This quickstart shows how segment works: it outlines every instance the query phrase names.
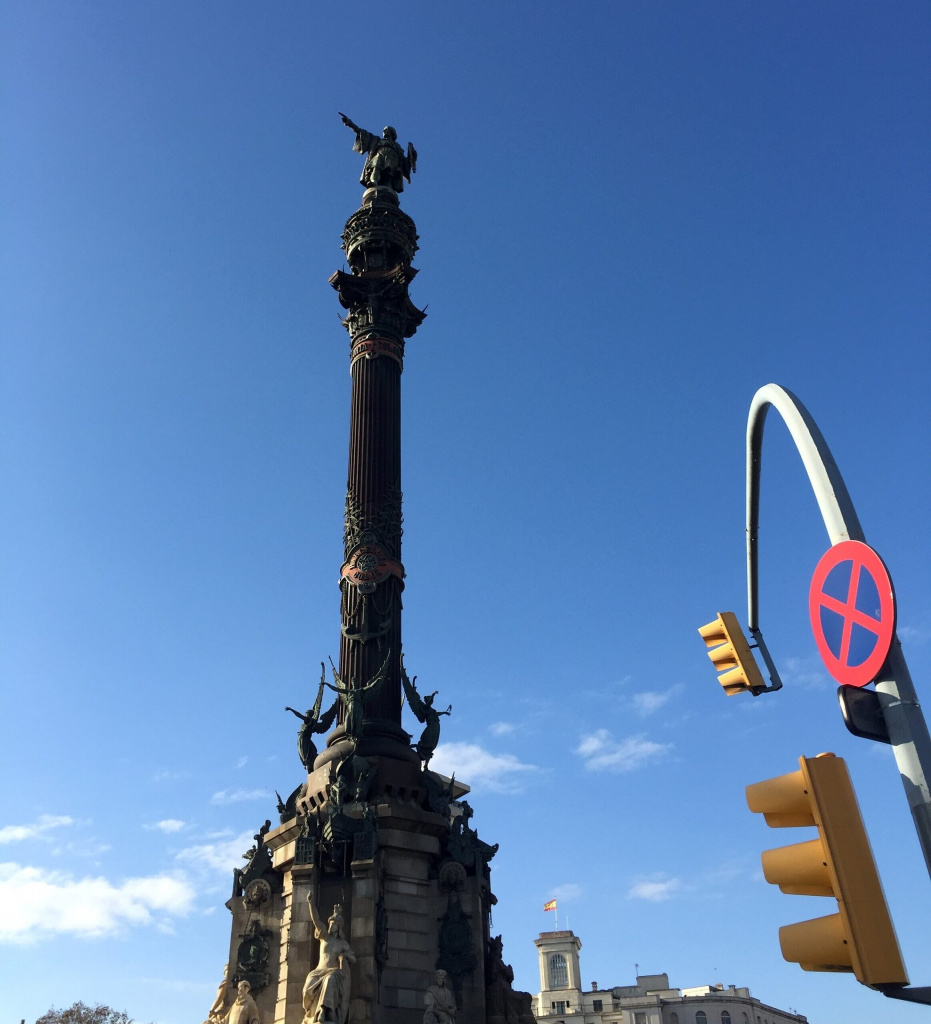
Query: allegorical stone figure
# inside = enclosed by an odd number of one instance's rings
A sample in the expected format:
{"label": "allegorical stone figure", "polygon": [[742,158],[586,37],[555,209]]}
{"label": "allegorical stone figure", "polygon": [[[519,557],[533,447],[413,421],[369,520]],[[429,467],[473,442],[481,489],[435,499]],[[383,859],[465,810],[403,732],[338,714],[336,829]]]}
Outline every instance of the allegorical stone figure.
{"label": "allegorical stone figure", "polygon": [[302,994],[304,1013],[303,1024],[328,1024],[347,1024],[351,980],[350,965],[357,959],[343,934],[343,919],[340,905],[336,905],[325,927],[316,904],[316,884],[313,883],[307,897],[311,918],[320,947],[318,965],[306,976]]}
{"label": "allegorical stone figure", "polygon": [[241,980],[238,985],[236,998],[233,1002],[226,1018],[227,1024],[262,1024],[256,1003],[251,995],[251,985],[247,980]]}
{"label": "allegorical stone figure", "polygon": [[346,115],[339,113],[343,123],[354,131],[356,136],[353,148],[355,152],[366,154],[366,160],[360,181],[366,187],[386,186],[398,193],[403,192],[404,180],[411,181],[411,174],[416,171],[417,152],[409,141],[406,153],[397,141],[397,133],[393,127],[386,126],[381,137],[362,129],[351,121]]}
{"label": "allegorical stone figure", "polygon": [[456,1006],[453,993],[447,986],[447,972],[443,970],[437,970],[435,977],[435,983],[428,988],[424,998],[426,1008],[424,1013],[423,1024],[455,1024]]}
{"label": "allegorical stone figure", "polygon": [[503,943],[501,935],[490,938],[485,963],[486,995],[486,1019],[489,1024],[535,1024],[532,1008],[532,996],[526,992],[514,990],[512,986],[514,978],[513,967],[503,962]]}
{"label": "allegorical stone figure", "polygon": [[208,1017],[204,1024],[220,1024],[225,1020],[229,1007],[231,993],[228,979],[229,969],[229,964],[224,966],[223,980],[218,988],[216,997],[208,1012]]}

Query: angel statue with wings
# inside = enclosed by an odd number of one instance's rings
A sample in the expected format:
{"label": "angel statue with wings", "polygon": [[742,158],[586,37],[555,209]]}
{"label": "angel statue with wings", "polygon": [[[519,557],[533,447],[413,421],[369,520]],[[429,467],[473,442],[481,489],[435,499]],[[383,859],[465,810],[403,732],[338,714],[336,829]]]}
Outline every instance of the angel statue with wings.
{"label": "angel statue with wings", "polygon": [[401,665],[402,683],[407,701],[418,721],[425,724],[425,729],[415,747],[416,752],[423,762],[426,769],[439,741],[440,733],[440,715],[450,715],[452,707],[451,703],[445,711],[437,711],[432,705],[438,690],[422,699],[415,688],[416,676],[412,682],[405,672],[402,656]]}
{"label": "angel statue with wings", "polygon": [[325,683],[330,689],[335,691],[344,705],[343,723],[346,737],[357,745],[362,736],[364,715],[367,704],[376,696],[386,677],[391,653],[390,648],[379,670],[368,682],[361,686],[352,686],[350,682],[341,679],[331,661],[332,672],[335,684]]}
{"label": "angel statue with wings", "polygon": [[290,711],[303,721],[298,733],[298,750],[301,761],[307,771],[312,771],[317,752],[313,739],[314,734],[321,734],[329,730],[335,718],[338,705],[338,698],[334,702],[331,708],[320,715],[325,684],[325,665],[321,663],[322,674],[315,705],[304,714],[289,706],[284,709]]}
{"label": "angel statue with wings", "polygon": [[339,113],[343,123],[354,131],[356,136],[353,148],[355,152],[367,155],[360,182],[368,188],[387,186],[397,193],[403,192],[404,180],[411,181],[411,175],[416,171],[417,153],[412,144],[408,143],[406,153],[397,140],[397,132],[392,126],[386,126],[381,137],[360,128],[344,114]]}

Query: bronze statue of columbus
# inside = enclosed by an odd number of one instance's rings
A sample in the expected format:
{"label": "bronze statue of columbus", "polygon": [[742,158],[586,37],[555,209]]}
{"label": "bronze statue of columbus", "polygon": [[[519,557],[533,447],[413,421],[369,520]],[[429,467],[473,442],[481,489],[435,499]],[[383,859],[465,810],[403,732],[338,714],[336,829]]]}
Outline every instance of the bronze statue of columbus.
{"label": "bronze statue of columbus", "polygon": [[392,126],[386,126],[381,137],[362,129],[340,112],[340,116],[344,124],[355,132],[354,151],[367,155],[360,182],[368,188],[377,187],[388,187],[397,193],[403,192],[404,180],[411,181],[411,174],[416,171],[417,153],[412,144],[408,143],[406,153],[397,141],[397,132]]}

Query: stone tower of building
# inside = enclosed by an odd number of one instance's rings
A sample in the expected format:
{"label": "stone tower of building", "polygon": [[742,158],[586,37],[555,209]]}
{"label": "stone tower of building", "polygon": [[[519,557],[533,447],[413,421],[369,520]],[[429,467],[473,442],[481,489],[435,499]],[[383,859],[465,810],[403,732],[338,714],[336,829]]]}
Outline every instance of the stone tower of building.
{"label": "stone tower of building", "polygon": [[[438,1008],[429,1024],[446,1024],[439,1009],[447,996],[426,993],[438,982],[454,996],[459,1024],[533,1024],[530,995],[511,991],[513,973],[502,960],[501,941],[490,934],[491,887],[489,865],[498,848],[479,840],[465,796],[469,787],[428,770],[446,710],[432,706],[436,694],[422,696],[404,670],[401,635],[401,599],[405,575],[401,559],[401,378],[406,343],[425,318],[408,296],[418,238],[413,220],[400,208],[399,194],[416,168],[416,151],[401,148],[391,127],[380,138],[342,118],[355,133],[355,150],[365,154],[362,206],[348,219],[342,238],[349,272],[339,271],[329,279],[345,312],[352,382],[348,484],[344,528],[344,559],[340,571],[341,614],[339,666],[321,680],[313,707],[302,713],[298,745],[305,776],[286,800],[279,799],[279,825],[260,828],[246,867],[235,872],[226,1008],[243,980],[249,983],[262,1024],[421,1024],[431,999]],[[402,694],[424,728],[414,742],[401,725]],[[319,753],[314,738],[332,729]],[[216,1006],[210,1020],[219,1020],[222,1006]]]}
{"label": "stone tower of building", "polygon": [[540,1008],[562,1013],[573,1012],[580,1008],[582,987],[580,972],[579,953],[582,946],[581,940],[570,930],[542,932],[534,942],[538,952],[540,975]]}

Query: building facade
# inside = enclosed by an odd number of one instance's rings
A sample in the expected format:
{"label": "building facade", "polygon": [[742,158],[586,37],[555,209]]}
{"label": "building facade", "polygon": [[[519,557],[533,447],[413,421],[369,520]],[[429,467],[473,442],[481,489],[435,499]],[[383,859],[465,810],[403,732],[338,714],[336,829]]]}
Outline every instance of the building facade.
{"label": "building facade", "polygon": [[588,991],[582,985],[579,958],[582,942],[571,930],[542,932],[535,941],[538,952],[540,973],[540,990],[533,1009],[540,1024],[805,1024],[806,1016],[776,1008],[753,997],[747,987],[715,985],[679,989],[670,986],[668,974],[638,975],[634,985],[603,988],[593,981]]}

